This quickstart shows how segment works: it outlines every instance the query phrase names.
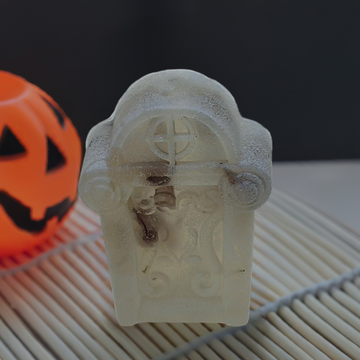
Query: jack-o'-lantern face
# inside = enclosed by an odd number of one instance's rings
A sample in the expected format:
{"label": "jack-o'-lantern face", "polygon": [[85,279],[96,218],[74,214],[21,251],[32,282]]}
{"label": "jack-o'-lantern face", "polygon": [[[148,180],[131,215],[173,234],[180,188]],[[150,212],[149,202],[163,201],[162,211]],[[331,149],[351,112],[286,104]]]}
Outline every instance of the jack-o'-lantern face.
{"label": "jack-o'-lantern face", "polygon": [[76,198],[78,176],[81,159],[81,146],[77,132],[71,122],[55,102],[45,92],[21,78],[6,72],[0,72],[0,256],[23,250],[39,243],[50,236],[57,228]]}

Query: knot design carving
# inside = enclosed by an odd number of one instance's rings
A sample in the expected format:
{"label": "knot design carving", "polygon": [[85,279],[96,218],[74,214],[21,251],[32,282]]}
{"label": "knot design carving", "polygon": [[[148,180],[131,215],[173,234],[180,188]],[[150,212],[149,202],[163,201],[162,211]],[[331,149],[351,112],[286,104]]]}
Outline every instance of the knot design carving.
{"label": "knot design carving", "polygon": [[234,207],[242,209],[245,211],[252,211],[259,207],[262,203],[264,198],[264,191],[265,189],[264,182],[257,174],[247,172],[238,174],[229,173],[221,178],[219,185],[224,202]]}
{"label": "knot design carving", "polygon": [[92,209],[98,212],[109,211],[114,209],[120,203],[121,199],[121,192],[119,187],[112,184],[109,178],[105,177],[96,177],[86,182],[86,188],[82,197],[84,202]]}
{"label": "knot design carving", "polygon": [[[187,190],[176,193],[177,203],[176,209],[162,210],[161,214],[152,213],[152,216],[166,216],[166,211],[177,212],[178,219],[184,220],[184,227],[174,229],[172,225],[157,219],[159,239],[153,247],[145,246],[139,262],[139,282],[141,290],[148,297],[155,298],[174,295],[179,287],[183,293],[185,287],[187,292],[192,291],[194,297],[210,297],[219,295],[222,282],[222,264],[215,250],[214,243],[214,231],[221,222],[223,218],[221,199],[218,189],[214,188],[216,190],[197,193]],[[189,211],[193,213],[191,217],[186,217]],[[184,239],[184,234],[186,239],[179,243],[179,239]],[[170,270],[164,273],[164,267]]]}
{"label": "knot design carving", "polygon": [[[170,165],[174,165],[176,161],[180,160],[187,155],[193,150],[197,136],[195,132],[195,129],[191,121],[185,117],[180,118],[182,119],[176,120],[171,118],[163,119],[165,118],[160,118],[152,122],[148,130],[148,133],[146,139],[152,152],[157,156],[162,159],[169,161]],[[175,129],[175,122],[180,121],[183,126],[187,129],[187,133],[177,133]],[[166,133],[162,134],[156,134],[158,128],[162,123],[166,123]],[[167,143],[168,148],[167,152],[161,149],[156,145],[159,143]],[[177,152],[176,143],[187,143],[182,150]]]}

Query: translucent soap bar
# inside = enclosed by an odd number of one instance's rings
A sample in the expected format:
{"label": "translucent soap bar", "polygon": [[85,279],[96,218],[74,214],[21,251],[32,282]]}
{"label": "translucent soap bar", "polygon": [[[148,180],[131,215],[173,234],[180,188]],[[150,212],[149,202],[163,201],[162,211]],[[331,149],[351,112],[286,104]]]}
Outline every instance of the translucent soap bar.
{"label": "translucent soap bar", "polygon": [[169,70],[147,75],[133,84],[121,98],[110,118],[100,123],[90,131],[79,186],[80,196],[86,205],[100,214],[118,321],[123,326],[144,322],[219,322],[231,325],[243,325],[248,321],[249,311],[254,211],[268,199],[271,189],[271,138],[269,132],[256,122],[242,118],[232,95],[219,83],[201,74],[187,70]]}

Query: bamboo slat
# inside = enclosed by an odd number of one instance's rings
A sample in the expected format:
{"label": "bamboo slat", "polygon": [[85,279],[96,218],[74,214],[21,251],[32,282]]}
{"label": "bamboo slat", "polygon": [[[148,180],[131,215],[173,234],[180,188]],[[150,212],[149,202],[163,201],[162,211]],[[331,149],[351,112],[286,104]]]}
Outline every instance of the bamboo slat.
{"label": "bamboo slat", "polygon": [[99,217],[78,201],[72,214],[59,231],[48,241],[30,251],[0,260],[0,360],[66,359],[103,360],[189,359],[193,360],[280,359],[360,359],[360,237],[314,209],[283,193],[275,190],[270,199],[256,214],[251,302],[251,315],[249,324],[240,328],[225,327],[220,324],[188,324],[144,323],[129,327],[119,327],[115,317],[111,287]]}

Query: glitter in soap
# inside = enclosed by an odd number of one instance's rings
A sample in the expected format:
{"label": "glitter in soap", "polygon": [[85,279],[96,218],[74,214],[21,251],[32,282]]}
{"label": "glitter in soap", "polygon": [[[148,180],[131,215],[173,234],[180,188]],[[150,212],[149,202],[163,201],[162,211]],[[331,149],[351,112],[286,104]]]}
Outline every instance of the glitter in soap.
{"label": "glitter in soap", "polygon": [[169,70],[147,75],[133,84],[119,101],[111,117],[95,126],[88,135],[86,152],[79,184],[79,193],[85,204],[100,214],[118,321],[123,326],[144,322],[219,322],[231,325],[243,325],[248,321],[249,311],[254,211],[266,201],[271,191],[271,138],[269,132],[258,123],[241,117],[233,96],[219,83],[197,72],[186,70]]}

